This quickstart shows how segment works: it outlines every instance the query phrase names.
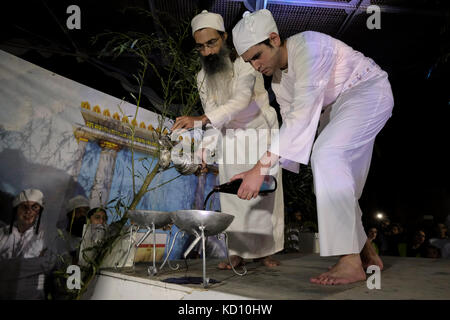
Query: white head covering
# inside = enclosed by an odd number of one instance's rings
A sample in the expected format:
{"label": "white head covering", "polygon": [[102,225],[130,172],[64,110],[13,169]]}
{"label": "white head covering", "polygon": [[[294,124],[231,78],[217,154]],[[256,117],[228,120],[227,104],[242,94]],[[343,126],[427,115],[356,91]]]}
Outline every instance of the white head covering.
{"label": "white head covering", "polygon": [[270,11],[266,9],[262,9],[251,13],[248,11],[243,14],[243,18],[236,24],[232,31],[234,45],[238,54],[241,55],[247,51],[251,47],[269,38],[269,34],[272,32],[279,33],[274,19]]}
{"label": "white head covering", "polygon": [[78,195],[69,200],[67,206],[67,210],[65,211],[69,212],[73,211],[75,209],[82,207],[90,207],[89,204],[89,200],[85,197],[81,195]]}
{"label": "white head covering", "polygon": [[211,13],[206,10],[203,10],[202,12],[194,17],[191,22],[192,32],[192,36],[198,30],[204,28],[212,28],[219,31],[225,32],[224,22],[222,16],[218,14],[214,13]]}
{"label": "white head covering", "polygon": [[36,189],[25,189],[16,196],[13,201],[13,207],[15,207],[24,202],[31,201],[33,201],[37,203],[42,207],[44,207],[44,196],[42,192],[40,190]]}

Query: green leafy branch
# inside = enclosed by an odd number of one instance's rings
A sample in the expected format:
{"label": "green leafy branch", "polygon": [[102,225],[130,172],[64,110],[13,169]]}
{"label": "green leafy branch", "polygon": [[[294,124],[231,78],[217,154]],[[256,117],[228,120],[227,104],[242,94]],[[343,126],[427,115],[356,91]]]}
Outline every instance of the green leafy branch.
{"label": "green leafy branch", "polygon": [[[153,33],[149,35],[141,32],[106,32],[94,37],[93,44],[104,38],[108,39],[99,56],[109,55],[117,58],[125,53],[138,58],[139,68],[138,73],[133,76],[139,86],[137,96],[130,91],[130,95],[136,103],[136,110],[133,121],[136,120],[138,110],[142,103],[142,91],[147,74],[150,72],[153,79],[159,79],[160,90],[162,93],[163,107],[158,120],[159,124],[157,134],[159,139],[164,133],[164,125],[168,116],[189,115],[199,110],[199,97],[196,82],[196,75],[199,69],[199,62],[193,50],[188,55],[183,48],[183,43],[189,35],[189,22],[178,23],[175,32],[169,32],[155,15],[139,8],[138,14],[145,14],[154,20],[162,34]],[[152,167],[153,161],[149,167],[144,167],[148,172],[144,175],[140,174],[143,181],[138,191],[135,183],[134,148],[134,141],[135,129],[133,122],[128,127],[131,132],[131,143],[130,148],[132,153],[131,166],[131,171],[133,183],[133,196],[131,201],[128,205],[121,199],[115,199],[111,201],[117,220],[110,224],[106,236],[101,243],[85,250],[82,254],[88,263],[88,267],[83,267],[82,278],[82,286],[75,298],[80,299],[86,291],[102,265],[102,263],[119,239],[127,233],[124,227],[128,220],[128,211],[136,208],[145,194],[158,188],[180,177],[179,175],[153,188],[148,188],[156,175],[162,171],[159,162]],[[183,106],[179,114],[169,113],[169,106],[176,102]],[[159,144],[155,155],[158,159],[161,148]],[[163,66],[157,63],[158,56],[164,61]],[[119,110],[123,113],[119,104]]]}

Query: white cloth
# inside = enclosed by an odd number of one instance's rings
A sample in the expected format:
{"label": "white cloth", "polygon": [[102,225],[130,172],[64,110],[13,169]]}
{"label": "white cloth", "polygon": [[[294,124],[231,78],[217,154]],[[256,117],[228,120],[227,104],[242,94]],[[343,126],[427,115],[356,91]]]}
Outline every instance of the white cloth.
{"label": "white cloth", "polygon": [[219,31],[225,32],[224,22],[222,16],[218,14],[214,13],[211,13],[206,10],[203,10],[202,12],[194,17],[191,22],[192,32],[193,36],[195,32],[200,29],[207,28],[212,28]]}
{"label": "white cloth", "polygon": [[[207,84],[204,80],[204,70],[198,74],[198,84],[200,96],[205,113],[215,128],[225,133],[225,129],[237,129],[230,135],[225,136],[218,148],[223,152],[224,163],[226,159],[226,147],[234,144],[236,152],[234,159],[237,163],[219,164],[219,179],[221,184],[228,182],[232,176],[252,168],[266,150],[268,142],[267,136],[260,136],[256,142],[245,145],[245,139],[238,138],[256,132],[252,129],[278,129],[278,123],[275,110],[270,107],[267,92],[264,87],[264,81],[262,75],[256,72],[250,65],[245,63],[241,58],[237,58],[233,64],[232,96],[227,103],[218,106],[215,101],[215,97],[207,96]],[[229,237],[229,247],[231,255],[238,255],[247,259],[264,257],[275,253],[283,249],[284,243],[284,213],[283,192],[281,186],[276,192],[264,197],[259,196],[249,201],[239,199],[236,195],[220,194],[221,211],[236,216],[226,231]],[[281,169],[278,168],[277,173],[278,186],[282,185],[281,174]],[[254,162],[246,161],[246,152],[248,159],[253,157]],[[255,148],[259,143],[266,148]],[[206,135],[205,139],[210,138]]]}
{"label": "white cloth", "polygon": [[89,207],[89,200],[85,197],[81,195],[77,195],[69,200],[67,206],[66,212],[71,212],[76,209],[82,207]]}
{"label": "white cloth", "polygon": [[[393,104],[392,92],[385,72],[378,67],[373,61],[340,41],[321,33],[308,31],[287,38],[288,64],[287,70],[274,73],[272,87],[276,95],[283,121],[279,138],[272,142],[271,151],[288,160],[308,164],[311,155],[311,160],[317,204],[321,256],[339,255],[361,252],[367,238],[361,222],[361,211],[358,204],[370,165],[374,139],[391,115]],[[318,125],[321,119],[320,132],[311,152]]]}
{"label": "white cloth", "polygon": [[234,45],[238,54],[241,55],[247,51],[251,47],[269,38],[269,34],[273,32],[278,33],[278,29],[270,11],[266,9],[262,9],[251,13],[248,11],[245,12],[242,19],[236,24],[232,31]]}
{"label": "white cloth", "polygon": [[36,189],[25,189],[18,195],[14,198],[13,203],[13,207],[15,207],[19,205],[19,204],[23,202],[32,201],[37,202],[40,206],[44,207],[44,196],[42,192],[40,190]]}
{"label": "white cloth", "polygon": [[32,227],[21,234],[14,224],[11,235],[9,233],[9,226],[5,226],[0,229],[0,260],[3,260],[19,258],[34,258],[40,256],[44,249],[44,232],[40,230],[36,236],[35,229]]}

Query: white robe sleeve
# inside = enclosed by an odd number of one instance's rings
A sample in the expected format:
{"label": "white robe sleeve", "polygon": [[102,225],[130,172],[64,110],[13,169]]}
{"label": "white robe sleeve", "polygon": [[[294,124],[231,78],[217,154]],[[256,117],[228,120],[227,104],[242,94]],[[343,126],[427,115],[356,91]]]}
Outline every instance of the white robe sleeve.
{"label": "white robe sleeve", "polygon": [[[218,139],[218,135],[217,137],[218,131],[210,124],[206,124],[206,130],[204,131],[200,148],[209,149],[212,155],[214,151],[217,145]],[[205,74],[202,69],[197,75],[197,86],[199,93],[200,99],[203,109],[206,115],[206,110],[210,110],[210,109],[214,108],[212,100],[208,101],[206,90],[205,79]]]}
{"label": "white robe sleeve", "polygon": [[238,61],[238,68],[235,81],[234,82],[234,88],[232,97],[226,103],[216,107],[211,107],[207,104],[212,104],[216,102],[209,100],[202,101],[206,115],[214,128],[220,129],[235,117],[238,113],[247,108],[252,99],[256,78],[256,72],[250,64],[245,63],[241,63]]}
{"label": "white robe sleeve", "polygon": [[325,90],[329,80],[336,61],[334,48],[331,44],[326,46],[318,41],[307,43],[299,40],[288,52],[289,56],[289,77],[291,78],[290,72],[293,72],[294,83],[291,103],[286,99],[277,96],[278,103],[280,104],[280,111],[283,118],[283,123],[280,129],[279,138],[272,142],[270,151],[277,154],[283,158],[308,165],[308,163],[324,100]]}

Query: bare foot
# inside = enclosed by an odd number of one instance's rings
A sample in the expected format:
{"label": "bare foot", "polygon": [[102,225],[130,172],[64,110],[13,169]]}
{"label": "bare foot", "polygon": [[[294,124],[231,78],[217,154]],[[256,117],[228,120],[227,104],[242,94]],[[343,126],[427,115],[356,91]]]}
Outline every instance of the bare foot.
{"label": "bare foot", "polygon": [[257,261],[261,261],[262,264],[267,267],[273,267],[278,266],[280,265],[280,261],[276,260],[271,256],[269,256],[262,258],[254,259],[255,263]]}
{"label": "bare foot", "polygon": [[331,268],[331,270],[318,276],[310,279],[310,282],[317,284],[328,285],[348,284],[360,281],[364,281],[366,279],[366,275],[362,267],[361,259],[359,254],[352,254],[348,255],[342,256],[337,264]]}
{"label": "bare foot", "polygon": [[367,240],[362,251],[361,252],[360,256],[361,256],[362,265],[365,271],[370,265],[377,265],[380,269],[380,271],[383,270],[384,265],[381,259],[370,242]]}
{"label": "bare foot", "polygon": [[[244,265],[244,260],[242,257],[235,255],[231,255],[233,256],[230,256],[231,263],[234,268]],[[228,270],[232,269],[232,268],[228,261],[223,261],[218,264],[218,268],[222,270],[224,270],[228,269]]]}
{"label": "bare foot", "polygon": [[[377,265],[380,269],[380,271],[383,270],[384,265],[381,259],[377,253],[376,252],[371,243],[367,240],[360,254],[361,259],[363,268],[365,270],[371,265]],[[331,266],[330,267],[329,265],[328,270],[330,270],[336,266],[337,264]]]}

